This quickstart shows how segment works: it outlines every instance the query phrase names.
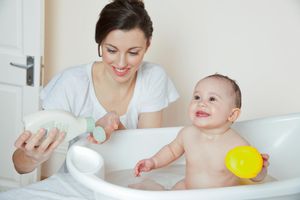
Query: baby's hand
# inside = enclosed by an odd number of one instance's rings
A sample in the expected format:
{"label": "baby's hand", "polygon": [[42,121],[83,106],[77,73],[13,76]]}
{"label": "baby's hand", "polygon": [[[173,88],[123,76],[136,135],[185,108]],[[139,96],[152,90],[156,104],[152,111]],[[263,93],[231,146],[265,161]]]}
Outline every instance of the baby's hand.
{"label": "baby's hand", "polygon": [[[119,128],[120,122],[119,115],[115,112],[109,112],[101,118],[97,120],[96,125],[97,126],[101,126],[104,130],[106,135],[106,139],[105,141],[109,139],[112,133]],[[98,143],[92,135],[91,133],[88,137],[88,140],[93,143]]]}
{"label": "baby's hand", "polygon": [[140,173],[143,172],[147,172],[151,170],[155,167],[155,163],[154,163],[153,159],[144,159],[140,161],[136,164],[135,169],[135,176],[140,176]]}
{"label": "baby's hand", "polygon": [[266,177],[267,173],[267,169],[269,165],[269,155],[267,154],[261,154],[263,159],[263,167],[260,173],[255,177],[250,180],[257,182],[261,181]]}

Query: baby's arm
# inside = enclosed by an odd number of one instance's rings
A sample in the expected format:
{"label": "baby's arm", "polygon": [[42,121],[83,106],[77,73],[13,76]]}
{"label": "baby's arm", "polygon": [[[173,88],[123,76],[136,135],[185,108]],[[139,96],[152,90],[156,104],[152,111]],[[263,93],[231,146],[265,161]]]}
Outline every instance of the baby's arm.
{"label": "baby's arm", "polygon": [[269,155],[267,154],[261,154],[263,158],[263,167],[260,173],[255,177],[251,179],[252,181],[257,182],[261,181],[266,177],[267,173],[267,168],[269,165],[268,158],[269,160]]}
{"label": "baby's arm", "polygon": [[166,145],[158,152],[155,155],[148,159],[144,159],[138,162],[135,167],[135,176],[139,176],[141,172],[146,172],[151,170],[154,169],[163,167],[167,165],[178,158],[184,153],[183,142],[183,131],[180,131],[180,132],[174,140],[170,143]]}

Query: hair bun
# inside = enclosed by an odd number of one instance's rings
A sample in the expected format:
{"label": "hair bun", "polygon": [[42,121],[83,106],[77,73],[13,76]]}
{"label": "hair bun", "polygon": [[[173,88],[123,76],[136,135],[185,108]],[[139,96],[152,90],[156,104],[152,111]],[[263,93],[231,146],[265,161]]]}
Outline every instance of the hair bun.
{"label": "hair bun", "polygon": [[143,0],[114,0],[114,2],[124,4],[124,5],[137,6],[142,8],[146,8],[145,7]]}

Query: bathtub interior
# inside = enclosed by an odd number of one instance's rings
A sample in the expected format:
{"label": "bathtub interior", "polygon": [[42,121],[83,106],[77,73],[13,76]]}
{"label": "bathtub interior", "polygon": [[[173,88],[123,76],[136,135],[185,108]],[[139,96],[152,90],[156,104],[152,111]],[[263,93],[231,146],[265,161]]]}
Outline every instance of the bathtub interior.
{"label": "bathtub interior", "polygon": [[[300,141],[300,113],[285,116],[273,117],[237,122],[232,126],[254,146],[258,148],[260,152],[264,152],[270,154],[270,160],[269,175],[279,181],[296,179],[299,188],[300,176],[300,159],[298,155],[300,148],[298,141]],[[93,157],[100,161],[91,162],[88,171],[81,166],[76,167],[84,173],[95,174],[95,169],[104,164],[104,166],[97,175],[99,179],[104,180],[105,184],[100,187],[105,191],[104,187],[108,186],[107,190],[112,190],[114,184],[105,179],[108,175],[116,171],[128,170],[132,170],[138,160],[152,156],[155,153],[163,146],[171,141],[182,127],[167,127],[169,128],[147,129],[142,129],[117,131],[108,142],[101,145],[97,145],[84,142],[78,142],[76,146],[82,146],[89,151],[98,152],[98,156]],[[84,160],[74,162],[86,162],[88,152],[84,152],[80,150],[74,153],[78,155],[73,157]],[[171,168],[180,165],[184,165],[184,156],[169,166]],[[264,183],[265,184],[272,184],[272,181]],[[90,188],[95,187],[90,182]],[[217,190],[221,193],[221,188]],[[98,183],[96,179],[94,183]],[[280,189],[281,186],[276,185]],[[236,190],[233,194],[237,194]],[[118,190],[122,189],[119,186]]]}
{"label": "bathtub interior", "polygon": [[[276,179],[282,180],[300,176],[300,156],[298,155],[300,152],[300,114],[298,115],[293,115],[277,117],[273,117],[237,122],[232,126],[236,130],[254,146],[261,152],[269,153],[270,157],[270,161],[269,174]],[[108,142],[101,145],[87,144],[88,147],[100,153],[105,161],[105,168],[107,172],[125,169],[132,169],[138,160],[152,156],[155,153],[163,146],[173,140],[176,135],[182,127],[170,127],[172,128],[144,129],[128,130],[116,132]],[[183,157],[172,164],[184,164],[184,157]]]}
{"label": "bathtub interior", "polygon": [[296,177],[300,177],[300,158],[298,155],[300,152],[300,114],[295,113],[295,114],[273,117],[238,122],[232,127],[235,129],[245,138],[253,145],[258,148],[260,152],[264,152],[270,154],[270,159],[269,174],[278,180],[284,180]]}

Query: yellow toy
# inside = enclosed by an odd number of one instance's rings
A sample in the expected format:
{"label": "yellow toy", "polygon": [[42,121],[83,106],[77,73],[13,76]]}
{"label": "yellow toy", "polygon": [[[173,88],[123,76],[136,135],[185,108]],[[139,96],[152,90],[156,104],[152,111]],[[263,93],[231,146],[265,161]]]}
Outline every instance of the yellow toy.
{"label": "yellow toy", "polygon": [[232,173],[241,178],[255,178],[262,169],[263,165],[263,159],[261,155],[257,149],[251,146],[237,146],[229,151],[226,156],[225,158],[225,162],[226,166]]}

